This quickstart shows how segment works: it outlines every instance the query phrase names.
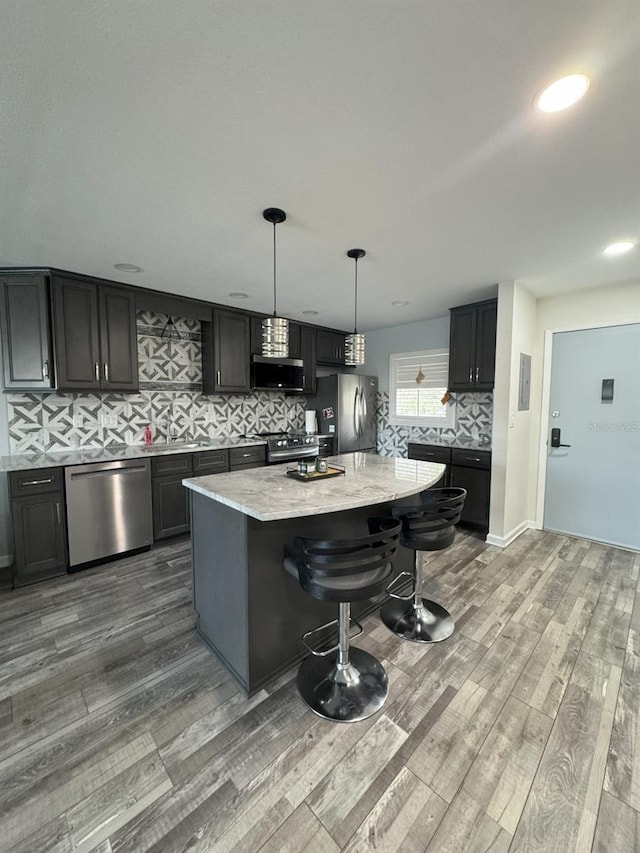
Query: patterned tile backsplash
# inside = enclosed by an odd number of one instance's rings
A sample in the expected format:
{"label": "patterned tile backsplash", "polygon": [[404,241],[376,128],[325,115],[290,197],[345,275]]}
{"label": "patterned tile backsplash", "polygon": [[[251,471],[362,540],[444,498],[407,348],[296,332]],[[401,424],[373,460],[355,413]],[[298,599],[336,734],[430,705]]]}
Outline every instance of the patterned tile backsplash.
{"label": "patterned tile backsplash", "polygon": [[136,393],[7,394],[10,450],[11,454],[62,450],[81,447],[97,448],[119,444],[141,444],[144,426],[151,424],[155,440],[164,440],[169,424],[177,435],[202,439],[249,433],[258,430],[304,429],[304,397],[288,397],[281,393],[256,392],[245,395],[202,395],[202,352],[200,322],[173,317],[173,333],[165,315],[140,312],[137,317],[140,392]]}
{"label": "patterned tile backsplash", "polygon": [[[155,440],[164,441],[169,425],[177,435],[203,439],[269,430],[304,429],[305,398],[289,396],[275,392],[258,392],[242,395],[203,395],[201,327],[199,321],[174,317],[172,326],[167,315],[141,311],[137,317],[139,375],[140,392],[136,393],[7,394],[10,452],[14,454],[81,448],[98,448],[121,444],[141,444],[144,427],[150,423]],[[378,453],[388,456],[406,456],[408,440],[462,436],[476,438],[482,433],[491,434],[492,394],[457,394],[457,429],[441,431],[397,426],[389,424],[389,394],[380,393],[377,402]]]}
{"label": "patterned tile backsplash", "polygon": [[454,395],[457,403],[456,430],[440,430],[429,428],[412,427],[396,425],[389,422],[390,402],[388,393],[382,392],[377,395],[376,419],[377,423],[377,452],[381,455],[395,457],[406,457],[408,441],[436,440],[440,438],[454,439],[458,437],[478,439],[481,433],[491,437],[493,410],[493,393],[458,393]]}

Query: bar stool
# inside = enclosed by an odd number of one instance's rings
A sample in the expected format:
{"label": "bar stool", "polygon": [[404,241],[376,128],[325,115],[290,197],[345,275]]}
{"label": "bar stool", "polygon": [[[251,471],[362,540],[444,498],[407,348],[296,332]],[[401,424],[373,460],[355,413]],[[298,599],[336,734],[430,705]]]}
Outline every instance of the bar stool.
{"label": "bar stool", "polygon": [[[382,665],[374,656],[363,650],[350,647],[350,640],[362,633],[362,627],[355,620],[356,632],[351,633],[350,603],[372,598],[385,592],[399,545],[401,522],[390,518],[369,518],[369,534],[348,539],[322,540],[294,538],[291,556],[284,560],[284,568],[299,580],[301,587],[314,598],[339,603],[339,618],[304,634],[302,640],[310,654],[299,667],[296,684],[302,697],[314,713],[329,720],[344,722],[360,721],[376,713],[385,702],[388,692],[388,677]],[[335,625],[338,629],[338,644],[320,652],[309,644],[313,636],[325,631]]]}
{"label": "bar stool", "polygon": [[[455,624],[447,610],[438,603],[422,597],[423,578],[420,564],[422,551],[437,551],[449,547],[454,541],[456,524],[460,519],[467,491],[460,488],[440,488],[426,490],[419,495],[420,504],[416,506],[400,506],[392,508],[392,516],[402,522],[401,545],[414,551],[414,573],[402,572],[387,588],[390,598],[381,609],[381,619],[390,630],[403,639],[421,643],[434,643],[447,639],[454,632]],[[408,595],[401,595],[395,592],[408,576],[413,580],[413,591]]]}

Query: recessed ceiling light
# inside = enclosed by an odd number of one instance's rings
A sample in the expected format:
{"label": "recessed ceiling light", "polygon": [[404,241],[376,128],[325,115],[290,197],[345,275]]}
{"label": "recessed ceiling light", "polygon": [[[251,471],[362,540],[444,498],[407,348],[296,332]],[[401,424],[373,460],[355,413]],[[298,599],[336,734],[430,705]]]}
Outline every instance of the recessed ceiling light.
{"label": "recessed ceiling light", "polygon": [[410,304],[408,301],[400,300],[394,300],[396,301],[392,301],[391,305],[395,307],[402,307],[406,306]]}
{"label": "recessed ceiling light", "polygon": [[602,254],[609,256],[614,256],[626,253],[632,249],[636,244],[632,241],[620,241],[609,245],[603,250]]}
{"label": "recessed ceiling light", "polygon": [[118,263],[113,266],[118,270],[131,273],[136,273],[144,271],[142,268],[136,265],[127,263]]}
{"label": "recessed ceiling light", "polygon": [[546,88],[539,96],[536,102],[538,109],[544,112],[556,112],[570,107],[583,97],[589,88],[590,82],[589,78],[582,74],[572,74],[556,81]]}
{"label": "recessed ceiling light", "polygon": [[228,294],[231,298],[240,300],[247,299],[249,295],[243,292],[231,292]]}
{"label": "recessed ceiling light", "polygon": [[303,313],[301,314],[308,316],[317,316],[319,312],[315,310],[305,310],[301,312]]}

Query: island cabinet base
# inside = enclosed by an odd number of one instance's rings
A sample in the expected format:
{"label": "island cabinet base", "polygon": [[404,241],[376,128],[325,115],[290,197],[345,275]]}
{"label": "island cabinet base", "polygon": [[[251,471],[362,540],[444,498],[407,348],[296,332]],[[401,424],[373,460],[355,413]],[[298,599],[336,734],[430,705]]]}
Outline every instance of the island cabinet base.
{"label": "island cabinet base", "polygon": [[[191,490],[191,526],[194,606],[197,616],[197,630],[250,696],[304,657],[300,639],[302,634],[337,617],[337,605],[316,600],[301,589],[298,582],[282,568],[285,550],[295,536],[319,538],[342,538],[367,533],[367,518],[378,515],[388,516],[392,505],[411,503],[412,498],[345,511],[281,520],[262,522]],[[400,547],[392,576],[412,569],[412,552]],[[379,602],[364,601],[352,605],[353,617],[358,618],[378,608]]]}

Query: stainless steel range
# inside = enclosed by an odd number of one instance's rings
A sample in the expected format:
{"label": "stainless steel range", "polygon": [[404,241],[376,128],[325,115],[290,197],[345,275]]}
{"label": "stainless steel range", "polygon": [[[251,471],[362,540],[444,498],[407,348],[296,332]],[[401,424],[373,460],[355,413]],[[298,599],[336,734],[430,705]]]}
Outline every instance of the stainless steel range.
{"label": "stainless steel range", "polygon": [[317,457],[319,453],[319,441],[317,436],[301,433],[273,432],[262,432],[245,437],[258,437],[265,438],[267,442],[267,453],[266,458],[267,464],[276,464]]}

